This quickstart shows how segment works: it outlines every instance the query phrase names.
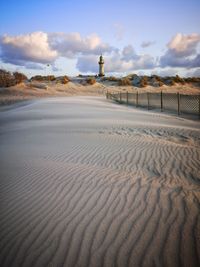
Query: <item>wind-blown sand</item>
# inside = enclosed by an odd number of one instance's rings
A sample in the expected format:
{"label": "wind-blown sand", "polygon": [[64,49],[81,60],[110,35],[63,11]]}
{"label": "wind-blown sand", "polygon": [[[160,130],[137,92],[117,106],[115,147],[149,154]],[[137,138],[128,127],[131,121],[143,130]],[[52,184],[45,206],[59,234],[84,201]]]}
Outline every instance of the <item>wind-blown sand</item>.
{"label": "wind-blown sand", "polygon": [[148,266],[181,266],[192,267],[200,266],[200,177],[200,123],[164,114],[155,113],[115,104],[100,97],[68,97],[37,100],[31,104],[0,113],[0,119],[0,267],[53,266],[57,267],[86,266]]}

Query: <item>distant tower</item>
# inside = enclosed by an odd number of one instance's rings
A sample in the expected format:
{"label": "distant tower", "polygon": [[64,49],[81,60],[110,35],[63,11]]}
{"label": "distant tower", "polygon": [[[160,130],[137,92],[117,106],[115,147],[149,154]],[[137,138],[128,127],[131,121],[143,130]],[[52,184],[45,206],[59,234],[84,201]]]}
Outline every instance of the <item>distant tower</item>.
{"label": "distant tower", "polygon": [[102,54],[99,59],[99,63],[98,61],[99,65],[99,77],[101,77],[105,76],[104,73],[104,60]]}

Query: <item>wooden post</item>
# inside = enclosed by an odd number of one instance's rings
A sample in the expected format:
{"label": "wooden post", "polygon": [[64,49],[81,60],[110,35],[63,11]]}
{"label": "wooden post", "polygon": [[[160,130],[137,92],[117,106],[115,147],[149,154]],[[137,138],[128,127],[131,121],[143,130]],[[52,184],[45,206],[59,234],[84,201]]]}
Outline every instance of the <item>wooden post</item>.
{"label": "wooden post", "polygon": [[178,115],[180,115],[180,95],[178,91],[177,96],[177,100],[178,108],[177,106],[178,110],[176,111],[178,111]]}
{"label": "wooden post", "polygon": [[127,90],[126,96],[127,106],[128,104],[128,92]]}
{"label": "wooden post", "polygon": [[148,107],[148,111],[149,109],[149,92],[147,92],[147,97]]}
{"label": "wooden post", "polygon": [[136,107],[138,107],[138,92],[137,90],[136,97]]}
{"label": "wooden post", "polygon": [[161,90],[161,112],[163,112],[163,94]]}

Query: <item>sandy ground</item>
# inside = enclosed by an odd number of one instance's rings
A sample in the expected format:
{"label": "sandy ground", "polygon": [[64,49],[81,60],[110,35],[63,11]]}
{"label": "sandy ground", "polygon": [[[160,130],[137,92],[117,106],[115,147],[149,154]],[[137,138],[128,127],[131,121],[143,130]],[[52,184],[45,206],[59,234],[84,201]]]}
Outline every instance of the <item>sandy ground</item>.
{"label": "sandy ground", "polygon": [[7,88],[0,88],[0,106],[33,99],[59,96],[70,96],[77,95],[82,96],[87,95],[92,96],[90,95],[96,96],[105,95],[106,91],[113,92],[127,92],[159,92],[162,90],[163,92],[172,93],[180,92],[182,94],[200,94],[200,85],[188,84],[183,85],[177,84],[174,86],[166,86],[158,87],[148,86],[144,88],[140,88],[132,86],[118,86],[117,82],[104,81],[98,78],[97,81],[94,85],[89,85],[85,84],[85,78],[72,77],[70,82],[66,85],[54,82],[29,82],[23,83]]}
{"label": "sandy ground", "polygon": [[192,267],[200,266],[200,242],[199,238],[200,228],[200,123],[163,114],[118,105],[106,100],[102,97],[90,97],[86,96],[35,100],[31,104],[2,112],[0,118],[0,232],[0,267],[53,266],[57,267],[120,266],[142,266],[146,267],[157,266],[175,267],[179,266]]}
{"label": "sandy ground", "polygon": [[75,78],[67,84],[62,84],[54,82],[30,82],[18,84],[18,85],[6,88],[0,88],[0,105],[9,105],[18,102],[35,99],[41,98],[58,97],[65,96],[63,97],[77,95],[81,96],[88,95],[95,95],[93,96],[105,95],[106,91],[105,85],[97,82],[96,84],[92,85],[84,85],[80,83],[86,80]]}

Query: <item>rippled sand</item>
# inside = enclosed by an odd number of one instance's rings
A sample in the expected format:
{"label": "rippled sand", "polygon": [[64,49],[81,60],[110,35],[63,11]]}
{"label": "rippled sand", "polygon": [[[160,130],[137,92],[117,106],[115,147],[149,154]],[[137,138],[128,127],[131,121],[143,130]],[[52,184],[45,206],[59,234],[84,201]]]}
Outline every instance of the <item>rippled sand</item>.
{"label": "rippled sand", "polygon": [[61,267],[80,266],[123,266],[148,266],[178,266],[193,267],[200,266],[200,122],[118,105],[99,97],[70,97],[39,100],[28,105],[0,113],[0,263],[0,267],[49,266]]}

